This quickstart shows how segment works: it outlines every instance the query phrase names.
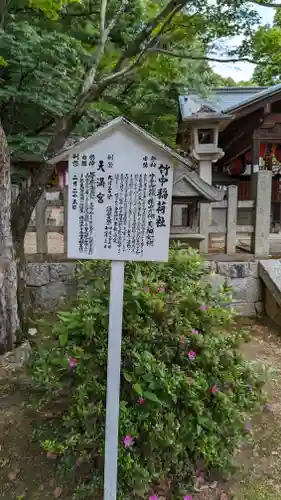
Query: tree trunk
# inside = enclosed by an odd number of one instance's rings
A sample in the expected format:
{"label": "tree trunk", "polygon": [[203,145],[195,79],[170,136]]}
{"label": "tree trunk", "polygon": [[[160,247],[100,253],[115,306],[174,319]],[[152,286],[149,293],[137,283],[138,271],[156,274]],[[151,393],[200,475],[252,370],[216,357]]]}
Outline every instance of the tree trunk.
{"label": "tree trunk", "polygon": [[13,245],[11,229],[11,184],[10,161],[7,143],[4,131],[0,122],[0,355],[11,349],[16,339],[16,333],[18,326],[17,291],[17,271]]}

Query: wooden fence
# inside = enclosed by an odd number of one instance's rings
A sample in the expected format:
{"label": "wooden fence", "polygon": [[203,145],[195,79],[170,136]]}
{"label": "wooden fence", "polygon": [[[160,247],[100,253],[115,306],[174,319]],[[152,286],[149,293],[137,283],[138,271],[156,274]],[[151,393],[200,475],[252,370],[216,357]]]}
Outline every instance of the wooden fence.
{"label": "wooden fence", "polygon": [[[226,199],[224,201],[212,204],[211,214],[215,213],[220,217],[212,217],[212,221],[216,220],[216,225],[204,223],[204,228],[198,226],[193,228],[171,226],[171,239],[175,238],[175,233],[182,241],[194,240],[196,235],[203,236],[205,242],[203,248],[200,247],[201,252],[216,251],[228,254],[234,254],[240,245],[240,251],[244,245],[240,243],[243,238],[247,240],[243,249],[247,251],[251,250],[255,254],[269,255],[270,204],[271,198],[271,178],[268,172],[260,172],[256,180],[257,188],[255,200],[238,200],[238,190],[236,186],[228,187]],[[56,187],[45,192],[38,203],[30,222],[25,240],[25,252],[29,261],[61,261],[66,259],[67,245],[67,222],[68,188],[60,188]]]}
{"label": "wooden fence", "polygon": [[[231,254],[236,252],[236,248],[239,247],[242,249],[243,243],[242,244],[243,239],[248,239],[250,244],[251,235],[254,231],[254,223],[239,224],[239,216],[242,211],[247,211],[250,220],[252,217],[252,213],[255,207],[255,204],[253,200],[244,200],[238,201],[237,196],[237,188],[232,186],[228,190],[227,199],[223,201],[212,204],[212,211],[222,211],[224,220],[216,225],[211,225],[209,228],[209,245],[211,250],[220,250],[227,254]],[[246,245],[244,245],[245,249],[246,251]]]}

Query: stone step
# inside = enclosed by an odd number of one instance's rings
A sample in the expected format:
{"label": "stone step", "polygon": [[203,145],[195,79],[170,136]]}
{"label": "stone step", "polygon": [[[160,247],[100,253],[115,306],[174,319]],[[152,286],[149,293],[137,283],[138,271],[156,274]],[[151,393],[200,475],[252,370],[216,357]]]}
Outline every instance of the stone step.
{"label": "stone step", "polygon": [[271,259],[269,260],[261,260],[258,267],[259,275],[261,279],[265,286],[264,300],[265,306],[265,312],[277,325],[281,326],[281,259]]}

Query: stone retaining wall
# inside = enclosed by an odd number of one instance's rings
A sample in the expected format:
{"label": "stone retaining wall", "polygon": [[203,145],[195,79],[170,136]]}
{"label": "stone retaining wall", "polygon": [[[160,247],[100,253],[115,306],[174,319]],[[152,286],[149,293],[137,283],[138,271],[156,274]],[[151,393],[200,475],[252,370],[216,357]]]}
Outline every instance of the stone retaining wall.
{"label": "stone retaining wall", "polygon": [[232,306],[241,316],[253,317],[262,313],[264,308],[263,301],[263,294],[261,281],[258,274],[258,261],[243,262],[217,261],[206,262],[209,270],[217,274],[208,278],[212,282],[213,286],[217,287],[227,281],[233,290],[233,301]]}
{"label": "stone retaining wall", "polygon": [[[226,281],[233,287],[233,306],[238,313],[245,316],[255,316],[263,312],[263,303],[261,283],[258,274],[258,261],[238,262],[233,262],[214,260],[206,262],[206,267],[213,273],[208,278],[212,281],[213,286],[217,287]],[[75,275],[76,264],[72,262],[66,262],[64,263],[30,263],[28,266],[28,277],[27,284],[29,288],[34,306],[46,310],[52,310],[63,296],[73,296],[76,290]]]}
{"label": "stone retaining wall", "polygon": [[29,289],[34,307],[46,310],[52,310],[58,303],[61,298],[65,296],[74,296],[76,291],[75,274],[76,264],[68,262],[62,263],[49,263],[28,263],[27,281],[27,285]]}

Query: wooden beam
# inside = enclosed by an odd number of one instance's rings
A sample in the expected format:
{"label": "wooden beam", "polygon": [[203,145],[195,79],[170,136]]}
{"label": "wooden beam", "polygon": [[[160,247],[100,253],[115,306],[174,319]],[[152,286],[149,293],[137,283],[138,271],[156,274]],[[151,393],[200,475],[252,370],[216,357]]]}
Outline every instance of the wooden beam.
{"label": "wooden beam", "polygon": [[252,144],[252,137],[250,136],[244,136],[240,141],[233,143],[232,147],[228,150],[224,157],[220,160],[219,159],[218,165],[221,166],[229,163],[248,151],[251,148]]}
{"label": "wooden beam", "polygon": [[240,134],[247,135],[250,137],[252,136],[254,130],[259,129],[264,120],[264,113],[263,109],[259,109],[247,116],[247,121],[245,121],[245,117],[239,118],[231,122],[231,123],[220,135],[219,142],[219,146],[225,151],[229,144],[233,143],[233,139],[239,136]]}
{"label": "wooden beam", "polygon": [[248,150],[252,148],[253,135],[263,122],[264,117],[264,113],[263,109],[258,109],[249,116],[245,122],[245,117],[237,119],[228,126],[221,134],[219,142],[219,146],[225,151],[225,155],[218,163],[219,167],[233,161]]}

